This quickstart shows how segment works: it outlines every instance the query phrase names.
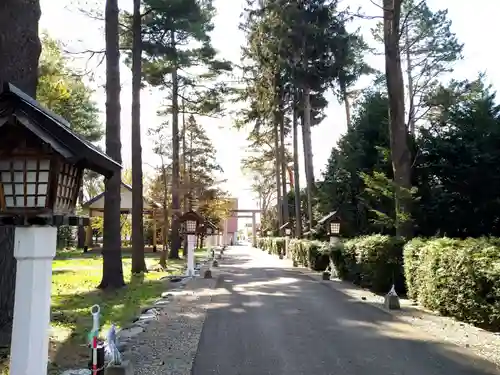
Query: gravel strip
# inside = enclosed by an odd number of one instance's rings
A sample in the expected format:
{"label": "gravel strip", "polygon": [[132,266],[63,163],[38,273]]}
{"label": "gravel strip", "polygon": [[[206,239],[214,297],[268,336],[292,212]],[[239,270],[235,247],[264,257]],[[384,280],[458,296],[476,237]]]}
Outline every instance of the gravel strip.
{"label": "gravel strip", "polygon": [[144,331],[133,337],[125,344],[124,358],[131,361],[135,375],[190,375],[200,336],[206,315],[206,309],[212,298],[212,291],[216,284],[217,278],[209,279],[195,278],[188,282],[182,293],[174,293],[161,301],[170,301],[163,304],[156,319],[144,324]]}

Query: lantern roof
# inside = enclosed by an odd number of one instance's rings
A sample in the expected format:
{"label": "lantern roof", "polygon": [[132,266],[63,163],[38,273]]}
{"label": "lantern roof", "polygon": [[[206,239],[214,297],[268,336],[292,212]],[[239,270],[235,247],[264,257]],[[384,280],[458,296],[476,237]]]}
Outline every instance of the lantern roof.
{"label": "lantern roof", "polygon": [[279,229],[280,230],[284,229],[289,228],[291,227],[291,223],[289,222],[284,223],[281,227],[280,225]]}
{"label": "lantern roof", "polygon": [[339,211],[333,211],[331,212],[320,219],[317,223],[319,225],[321,225],[329,223],[331,221],[336,220],[334,219],[340,220],[340,218],[337,213]]}
{"label": "lantern roof", "polygon": [[207,220],[206,219],[205,224],[206,226],[211,227],[214,231],[219,229],[218,228],[215,224],[214,224],[211,222]]}
{"label": "lantern roof", "polygon": [[[132,186],[125,184],[122,180],[121,185],[121,198],[120,209],[122,213],[130,213],[132,210]],[[92,210],[96,213],[95,217],[100,215],[97,213],[104,210],[105,195],[105,191],[88,200],[87,202],[83,203],[82,207],[87,210]],[[152,211],[161,208],[161,205],[154,201],[143,197],[143,207],[144,211]]]}
{"label": "lantern roof", "polygon": [[0,128],[7,123],[11,116],[15,116],[19,124],[23,126],[43,141],[52,147],[52,149],[58,153],[71,163],[94,171],[108,178],[121,170],[121,165],[113,160],[107,155],[92,144],[71,130],[71,126],[65,119],[49,110],[34,99],[15,86],[9,83],[4,83],[0,96]]}
{"label": "lantern roof", "polygon": [[180,217],[180,222],[184,222],[186,221],[193,220],[197,222],[197,223],[201,223],[205,221],[204,220],[197,212],[191,210],[186,212]]}

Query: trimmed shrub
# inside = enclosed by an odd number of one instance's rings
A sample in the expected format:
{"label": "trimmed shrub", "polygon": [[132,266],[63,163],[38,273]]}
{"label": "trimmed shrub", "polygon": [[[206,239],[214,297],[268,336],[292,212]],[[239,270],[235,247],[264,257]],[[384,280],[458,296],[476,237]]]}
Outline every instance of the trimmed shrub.
{"label": "trimmed shrub", "polygon": [[324,242],[316,241],[305,241],[305,245],[307,249],[308,259],[308,265],[312,270],[319,271],[325,271],[328,267],[330,263],[330,258],[329,249]]}
{"label": "trimmed shrub", "polygon": [[420,253],[422,249],[426,244],[428,240],[421,238],[415,238],[409,242],[404,246],[403,253],[404,273],[406,285],[407,292],[407,296],[411,299],[416,300],[419,288],[418,275],[418,270],[420,265],[421,257]]}
{"label": "trimmed shrub", "polygon": [[308,266],[308,254],[306,248],[303,243],[307,242],[307,240],[295,239],[291,239],[289,243],[289,251],[291,259],[298,264],[306,266]]}
{"label": "trimmed shrub", "polygon": [[341,262],[343,268],[341,272],[347,279],[363,287],[368,288],[376,293],[387,293],[394,283],[397,293],[405,293],[405,287],[402,262],[402,254],[404,241],[387,235],[372,235],[352,239],[345,242],[343,250],[343,260],[336,259],[337,263]]}
{"label": "trimmed shrub", "polygon": [[346,262],[345,255],[345,249],[344,245],[340,240],[336,243],[332,244],[327,244],[329,254],[330,258],[330,264],[333,275],[341,279],[345,279],[345,280],[349,279],[349,273]]}
{"label": "trimmed shrub", "polygon": [[454,317],[481,327],[500,331],[500,248],[498,239],[468,239],[464,240],[444,238],[440,238],[426,241],[422,246],[416,247],[410,242],[405,248],[405,273],[411,275],[407,282],[413,298],[423,305],[444,315]]}
{"label": "trimmed shrub", "polygon": [[277,254],[275,255],[284,254],[285,252],[285,238],[281,237],[263,237],[258,239],[257,244],[257,245],[260,249],[264,251],[268,251],[271,254]]}

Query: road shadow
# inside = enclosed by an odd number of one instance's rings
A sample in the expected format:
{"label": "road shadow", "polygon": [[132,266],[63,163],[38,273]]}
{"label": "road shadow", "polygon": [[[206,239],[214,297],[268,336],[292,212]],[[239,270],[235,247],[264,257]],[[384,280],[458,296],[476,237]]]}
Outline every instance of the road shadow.
{"label": "road shadow", "polygon": [[296,375],[305,373],[318,374],[369,375],[491,375],[500,373],[498,367],[464,348],[445,342],[445,338],[430,337],[411,326],[398,320],[389,313],[347,295],[340,290],[335,290],[296,271],[277,267],[257,265],[248,255],[238,253],[221,263],[222,279],[209,308],[192,371],[193,375],[218,374],[249,375],[266,373]]}

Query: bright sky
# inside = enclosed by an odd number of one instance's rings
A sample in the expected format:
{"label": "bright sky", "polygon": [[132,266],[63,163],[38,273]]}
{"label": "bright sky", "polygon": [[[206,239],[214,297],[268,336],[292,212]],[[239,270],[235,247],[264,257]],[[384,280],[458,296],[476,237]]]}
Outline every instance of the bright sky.
{"label": "bright sky", "polygon": [[[500,88],[499,52],[490,38],[496,38],[500,33],[500,24],[497,19],[500,12],[500,3],[492,0],[474,0],[473,12],[468,0],[427,0],[432,10],[448,8],[453,24],[453,30],[465,45],[464,53],[465,59],[457,64],[453,77],[460,78],[475,78],[479,71],[486,72],[488,79],[496,89]],[[42,12],[41,29],[48,31],[51,36],[60,40],[72,51],[82,51],[86,49],[98,50],[103,48],[104,42],[103,21],[90,19],[77,9],[85,7],[85,3],[95,4],[92,0],[60,0],[41,0]],[[240,161],[245,154],[246,133],[232,129],[233,119],[229,117],[218,120],[201,118],[198,121],[204,125],[218,150],[218,159],[224,170],[228,182],[225,187],[233,196],[239,198],[239,208],[256,208],[255,198],[248,188],[249,181],[240,171]],[[240,47],[244,42],[244,37],[238,29],[239,18],[246,0],[214,0],[218,13],[215,23],[215,30],[212,36],[214,45],[223,58],[238,62],[240,54]],[[313,152],[316,178],[320,177],[332,148],[346,128],[344,110],[334,98],[330,96],[330,104],[326,110],[327,118],[318,126],[312,129]],[[155,114],[164,101],[161,93],[144,90],[142,96],[143,162],[156,165],[156,159],[151,150],[151,144],[146,135],[147,128],[162,121]],[[130,142],[131,77],[129,69],[124,66],[121,71],[122,77],[122,156],[125,167],[130,166]],[[104,113],[104,66],[96,69],[97,76],[96,83],[97,90],[96,99]],[[365,14],[380,15],[382,10],[367,0],[348,0],[352,8],[363,5]],[[368,37],[370,28],[375,21],[362,20],[357,23]],[[375,68],[383,70],[383,60],[379,57],[373,57],[368,60]],[[120,6],[129,8],[132,0],[120,0]],[[302,170],[301,181],[305,177]],[[360,82],[360,88],[365,83]]]}

